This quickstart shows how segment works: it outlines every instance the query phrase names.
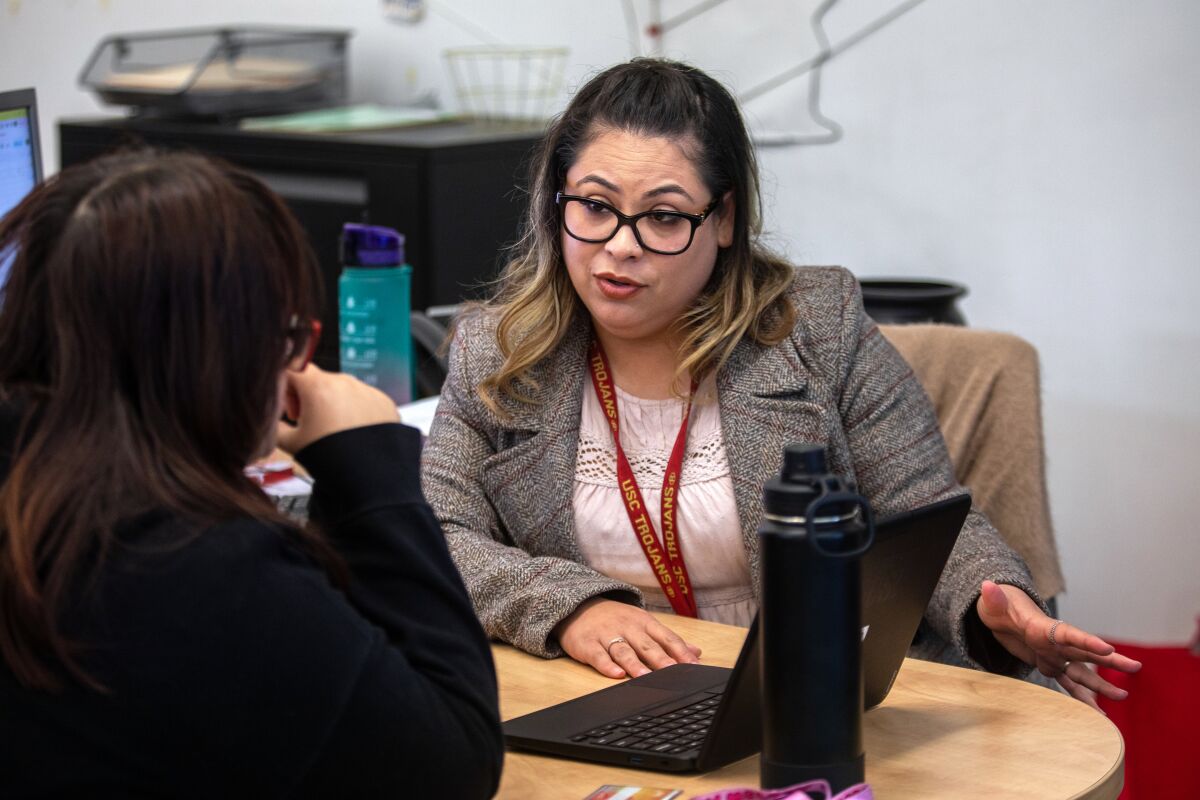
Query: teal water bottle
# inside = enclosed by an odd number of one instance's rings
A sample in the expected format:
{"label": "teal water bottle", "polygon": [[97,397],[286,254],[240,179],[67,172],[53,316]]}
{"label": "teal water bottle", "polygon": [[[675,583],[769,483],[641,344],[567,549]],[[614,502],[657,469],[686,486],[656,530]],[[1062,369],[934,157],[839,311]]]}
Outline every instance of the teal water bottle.
{"label": "teal water bottle", "polygon": [[413,361],[410,322],[411,266],[404,263],[404,236],[391,228],[348,223],[343,226],[341,249],[343,269],[339,281],[339,352],[341,369],[382,390],[399,405],[413,400]]}

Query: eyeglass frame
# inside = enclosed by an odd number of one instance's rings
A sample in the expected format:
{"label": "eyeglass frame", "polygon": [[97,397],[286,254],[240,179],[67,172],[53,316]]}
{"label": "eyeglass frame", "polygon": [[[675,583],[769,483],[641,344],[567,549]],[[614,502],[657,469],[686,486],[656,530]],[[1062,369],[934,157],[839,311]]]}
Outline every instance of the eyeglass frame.
{"label": "eyeglass frame", "polygon": [[[607,202],[593,198],[567,194],[560,191],[556,193],[555,202],[559,209],[562,226],[569,236],[579,241],[592,244],[606,243],[615,237],[623,226],[628,225],[632,230],[640,248],[661,255],[679,255],[687,251],[694,240],[695,232],[711,215],[723,199],[721,195],[717,195],[704,210],[697,214],[665,209],[651,209],[631,215],[626,215]],[[692,224],[687,244],[681,249],[676,251],[664,251],[648,246],[643,240],[636,224],[639,219],[655,214],[683,218]],[[573,200],[601,206],[611,211],[617,217],[617,224],[609,235],[602,239],[587,239],[572,232],[567,225],[565,214],[567,201]]]}
{"label": "eyeglass frame", "polygon": [[320,320],[313,318],[304,323],[299,322],[298,315],[293,315],[287,330],[289,342],[294,342],[297,334],[307,332],[303,353],[303,359],[298,367],[294,365],[299,356],[290,352],[286,363],[289,370],[301,372],[311,363],[314,356],[321,336],[322,324]]}

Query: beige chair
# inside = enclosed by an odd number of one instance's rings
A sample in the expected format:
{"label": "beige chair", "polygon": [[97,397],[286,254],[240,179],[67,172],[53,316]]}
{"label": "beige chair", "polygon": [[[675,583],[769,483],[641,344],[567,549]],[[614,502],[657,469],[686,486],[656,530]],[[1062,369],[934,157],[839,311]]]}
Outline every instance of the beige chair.
{"label": "beige chair", "polygon": [[959,482],[971,491],[976,506],[986,514],[1004,538],[1028,563],[1038,593],[1048,601],[1065,588],[1052,528],[1046,486],[1037,351],[1027,342],[1010,334],[946,325],[918,324],[914,325],[881,325],[879,329],[909,363],[933,402]]}

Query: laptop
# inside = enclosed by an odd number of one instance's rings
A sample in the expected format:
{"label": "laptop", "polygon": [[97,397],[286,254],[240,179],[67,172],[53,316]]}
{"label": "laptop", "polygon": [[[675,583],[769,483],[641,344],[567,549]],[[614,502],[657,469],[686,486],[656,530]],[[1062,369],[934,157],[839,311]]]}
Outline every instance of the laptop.
{"label": "laptop", "polygon": [[[503,723],[506,742],[510,748],[579,759],[667,772],[710,771],[761,751],[759,627],[755,618],[733,669],[697,664],[677,664]],[[970,495],[962,495],[876,522],[876,540],[862,561],[864,702],[867,709],[879,705],[889,693],[971,505]]]}
{"label": "laptop", "polygon": [[[0,91],[0,218],[2,218],[26,196],[42,178],[42,171],[38,129],[36,95],[32,88],[10,91]],[[0,252],[0,295],[6,282],[13,254]]]}

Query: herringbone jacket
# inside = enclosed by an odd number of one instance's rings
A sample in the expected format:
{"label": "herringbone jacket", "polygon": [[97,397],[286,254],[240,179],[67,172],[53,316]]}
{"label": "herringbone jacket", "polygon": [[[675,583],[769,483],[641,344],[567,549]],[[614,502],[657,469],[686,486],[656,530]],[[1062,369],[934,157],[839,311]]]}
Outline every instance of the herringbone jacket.
{"label": "herringbone jacket", "polygon": [[[451,347],[449,372],[423,456],[423,489],[438,517],[482,623],[490,636],[547,658],[562,654],[551,630],[587,598],[602,595],[637,603],[641,594],[633,587],[600,574],[586,566],[575,536],[572,500],[582,399],[587,386],[586,354],[591,334],[589,321],[578,320],[553,354],[534,367],[535,403],[504,402],[511,416],[502,421],[478,398],[474,387],[501,364],[492,316],[480,311],[461,319]],[[742,538],[757,588],[762,484],[779,470],[784,445],[800,441],[825,444],[831,471],[854,478],[880,518],[960,493],[933,410],[912,372],[864,312],[856,280],[847,270],[830,267],[798,267],[790,296],[799,314],[791,337],[774,347],[743,340],[716,377],[723,438],[732,475]],[[968,654],[967,641],[979,642],[973,606],[985,578],[1018,586],[1037,598],[1026,566],[978,511],[971,511],[926,613],[913,655],[979,666]],[[1022,666],[986,645],[994,671],[1018,671]]]}

